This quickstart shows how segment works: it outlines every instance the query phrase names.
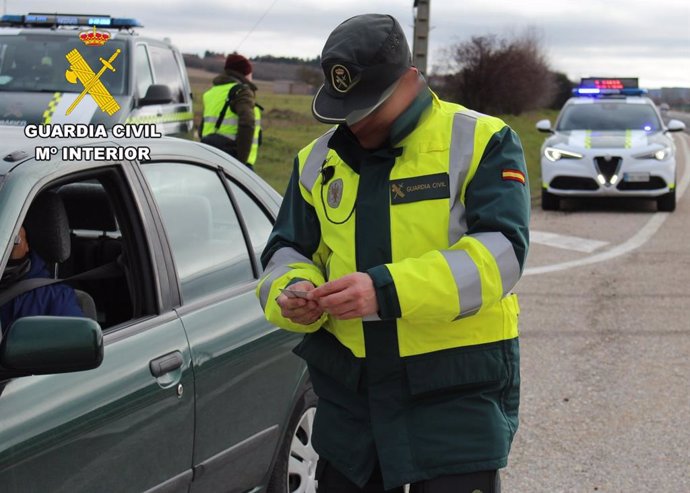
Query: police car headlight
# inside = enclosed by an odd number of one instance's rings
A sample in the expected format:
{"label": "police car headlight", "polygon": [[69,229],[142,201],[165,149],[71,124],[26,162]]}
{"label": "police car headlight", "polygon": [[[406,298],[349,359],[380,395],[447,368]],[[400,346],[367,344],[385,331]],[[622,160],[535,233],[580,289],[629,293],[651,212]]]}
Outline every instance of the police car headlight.
{"label": "police car headlight", "polygon": [[654,151],[646,152],[646,153],[634,156],[637,159],[655,159],[659,161],[663,161],[667,159],[672,156],[672,151],[669,147],[665,147]]}
{"label": "police car headlight", "polygon": [[544,154],[547,159],[552,162],[556,162],[562,159],[580,159],[584,156],[581,154],[552,147],[548,147],[544,149]]}

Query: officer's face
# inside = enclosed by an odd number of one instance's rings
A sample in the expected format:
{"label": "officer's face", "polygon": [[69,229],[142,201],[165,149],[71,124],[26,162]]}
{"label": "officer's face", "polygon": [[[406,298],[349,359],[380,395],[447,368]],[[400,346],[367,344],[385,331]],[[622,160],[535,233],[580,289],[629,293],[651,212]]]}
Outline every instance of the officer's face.
{"label": "officer's face", "polygon": [[363,148],[374,148],[381,144],[387,137],[391,126],[397,118],[412,102],[422,87],[419,81],[417,68],[411,68],[401,78],[400,83],[390,97],[368,116],[348,127],[358,139]]}
{"label": "officer's face", "polygon": [[18,235],[11,253],[10,259],[13,260],[21,259],[26,256],[29,250],[27,241],[26,236],[26,230],[22,227]]}

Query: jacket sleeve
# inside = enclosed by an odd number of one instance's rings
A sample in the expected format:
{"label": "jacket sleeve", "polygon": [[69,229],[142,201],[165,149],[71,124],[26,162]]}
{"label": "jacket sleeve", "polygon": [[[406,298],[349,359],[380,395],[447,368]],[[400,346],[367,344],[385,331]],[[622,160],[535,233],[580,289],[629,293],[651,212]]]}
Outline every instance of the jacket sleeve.
{"label": "jacket sleeve", "polygon": [[233,99],[231,104],[231,108],[238,116],[238,130],[236,144],[236,158],[245,164],[249,157],[254,137],[255,123],[256,125],[254,112],[255,100],[255,95],[251,88],[243,87]]}
{"label": "jacket sleeve", "polygon": [[420,257],[375,267],[368,272],[374,280],[381,318],[402,318],[449,321],[475,314],[484,307],[497,303],[511,291],[521,276],[527,253],[530,198],[526,167],[521,144],[516,133],[504,125],[491,135],[475,171],[468,184],[464,195],[467,232],[447,249],[430,251]]}
{"label": "jacket sleeve", "polygon": [[276,301],[281,289],[301,280],[307,280],[318,286],[324,283],[325,247],[321,240],[320,225],[309,194],[299,182],[299,161],[295,159],[294,168],[274,227],[261,257],[261,263],[265,270],[256,291],[267,319],[273,324],[288,330],[300,332],[314,332],[325,322],[326,314],[310,325],[297,324],[283,317],[279,306]]}

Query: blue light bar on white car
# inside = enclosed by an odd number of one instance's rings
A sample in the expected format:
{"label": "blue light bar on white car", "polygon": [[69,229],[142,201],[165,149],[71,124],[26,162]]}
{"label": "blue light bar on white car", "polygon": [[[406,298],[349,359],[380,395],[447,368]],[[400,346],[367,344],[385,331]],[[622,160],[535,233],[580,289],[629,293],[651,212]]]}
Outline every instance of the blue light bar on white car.
{"label": "blue light bar on white car", "polygon": [[647,93],[647,89],[637,88],[624,88],[620,89],[602,88],[587,88],[580,87],[572,89],[572,93],[577,96],[594,96],[592,97],[601,96],[613,95],[634,96],[639,96]]}
{"label": "blue light bar on white car", "polygon": [[143,27],[141,23],[137,20],[132,18],[113,18],[108,15],[59,14],[30,13],[26,15],[3,15],[0,19],[0,25],[4,26],[21,27],[46,27],[69,26],[88,26],[109,27],[121,29],[126,29],[134,27]]}

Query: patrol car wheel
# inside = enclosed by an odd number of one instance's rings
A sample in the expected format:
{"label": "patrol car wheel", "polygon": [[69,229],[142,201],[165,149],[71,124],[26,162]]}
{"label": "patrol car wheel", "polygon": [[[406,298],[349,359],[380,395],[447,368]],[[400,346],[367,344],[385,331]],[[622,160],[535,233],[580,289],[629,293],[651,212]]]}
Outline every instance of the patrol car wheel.
{"label": "patrol car wheel", "polygon": [[556,196],[542,189],[541,202],[541,206],[543,210],[558,210],[560,206],[560,199]]}
{"label": "patrol car wheel", "polygon": [[317,398],[312,389],[308,388],[303,395],[292,416],[287,434],[276,462],[267,491],[269,493],[316,493],[317,485],[315,477],[318,455],[313,448],[311,439],[314,419],[316,408]]}
{"label": "patrol car wheel", "polygon": [[660,211],[671,212],[675,210],[676,206],[676,199],[675,190],[674,190],[661,196],[657,198],[657,210]]}

